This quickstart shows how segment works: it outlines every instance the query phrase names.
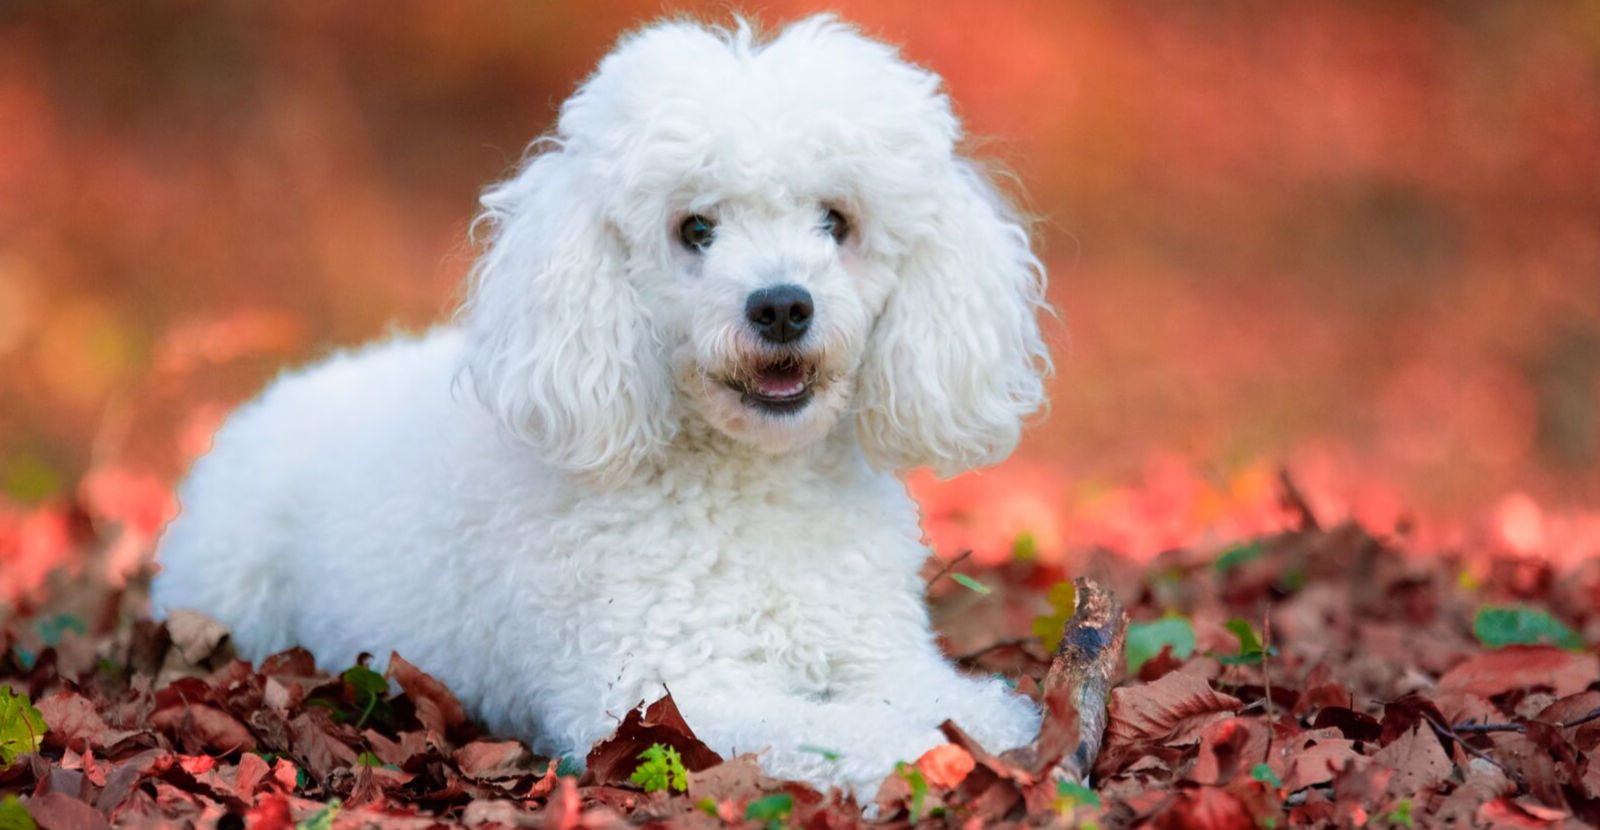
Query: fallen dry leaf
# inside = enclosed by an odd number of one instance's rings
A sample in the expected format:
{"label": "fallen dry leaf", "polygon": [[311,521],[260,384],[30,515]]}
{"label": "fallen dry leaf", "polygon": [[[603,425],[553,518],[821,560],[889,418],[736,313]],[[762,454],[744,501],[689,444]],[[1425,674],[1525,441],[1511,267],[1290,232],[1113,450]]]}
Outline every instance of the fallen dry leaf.
{"label": "fallen dry leaf", "polygon": [[1113,690],[1108,708],[1107,726],[1099,760],[1095,768],[1096,776],[1116,773],[1125,762],[1143,753],[1152,745],[1168,746],[1196,741],[1200,730],[1210,723],[1238,711],[1242,704],[1238,699],[1215,691],[1207,681],[1182,672],[1173,672],[1148,685]]}
{"label": "fallen dry leaf", "polygon": [[1600,655],[1569,652],[1550,646],[1508,646],[1476,655],[1447,672],[1439,682],[1439,693],[1473,694],[1486,699],[1514,690],[1537,688],[1550,688],[1560,698],[1578,693],[1600,678]]}

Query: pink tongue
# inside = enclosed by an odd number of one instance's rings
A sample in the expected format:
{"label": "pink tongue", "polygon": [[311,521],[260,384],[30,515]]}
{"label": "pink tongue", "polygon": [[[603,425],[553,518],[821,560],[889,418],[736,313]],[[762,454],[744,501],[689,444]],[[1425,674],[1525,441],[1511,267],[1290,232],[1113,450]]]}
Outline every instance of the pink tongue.
{"label": "pink tongue", "polygon": [[769,397],[778,398],[796,395],[804,390],[803,372],[799,366],[790,366],[763,370],[756,378],[756,387],[760,394]]}

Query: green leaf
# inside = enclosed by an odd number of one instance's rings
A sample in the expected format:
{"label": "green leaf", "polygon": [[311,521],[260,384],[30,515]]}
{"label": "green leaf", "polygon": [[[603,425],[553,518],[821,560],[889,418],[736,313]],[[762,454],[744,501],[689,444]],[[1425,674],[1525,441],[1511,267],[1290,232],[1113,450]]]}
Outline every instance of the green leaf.
{"label": "green leaf", "polygon": [[13,795],[6,795],[0,802],[0,830],[37,830],[37,825],[24,805]]}
{"label": "green leaf", "polygon": [[41,714],[26,696],[13,694],[8,686],[0,686],[0,764],[10,765],[18,755],[37,751],[42,742],[43,736],[48,730]]}
{"label": "green leaf", "polygon": [[979,594],[990,594],[993,590],[986,585],[964,574],[956,573],[952,573],[950,578],[965,587]]}
{"label": "green leaf", "polygon": [[379,722],[388,722],[393,718],[387,699],[389,688],[388,681],[381,675],[363,665],[356,665],[344,671],[341,676],[345,683],[351,687],[358,711],[355,715],[355,725],[357,729],[363,728],[368,719],[376,715]]}
{"label": "green leaf", "polygon": [[1412,813],[1413,805],[1411,799],[1403,799],[1396,803],[1395,809],[1384,815],[1383,820],[1390,825],[1409,827],[1415,826]]}
{"label": "green leaf", "polygon": [[1233,619],[1224,624],[1225,629],[1232,633],[1239,642],[1241,654],[1254,653],[1261,653],[1263,649],[1262,643],[1248,621],[1241,619]]}
{"label": "green leaf", "polygon": [[333,798],[319,811],[296,825],[296,830],[332,830],[334,820],[338,815],[342,801],[338,798]]}
{"label": "green leaf", "polygon": [[361,766],[386,769],[390,770],[399,771],[401,767],[391,764],[387,764],[371,751],[362,751],[357,759],[357,764]]}
{"label": "green leaf", "polygon": [[929,786],[921,770],[914,765],[901,762],[896,765],[896,773],[906,780],[911,787],[912,795],[910,823],[915,826],[922,818]]}
{"label": "green leaf", "polygon": [[1476,612],[1473,628],[1474,634],[1481,643],[1490,648],[1501,648],[1508,645],[1551,643],[1568,650],[1582,650],[1585,646],[1582,637],[1547,613],[1526,608],[1483,606]]}
{"label": "green leaf", "polygon": [[365,693],[369,695],[386,695],[389,690],[388,681],[380,674],[362,665],[356,665],[344,671],[341,676],[344,681],[351,686],[359,693]]}
{"label": "green leaf", "polygon": [[[794,804],[792,795],[785,793],[777,793],[752,801],[746,807],[745,817],[747,821],[765,822],[770,830],[782,827],[792,815]],[[713,815],[715,815],[715,805],[713,805]]]}
{"label": "green leaf", "polygon": [[1047,651],[1052,653],[1056,651],[1064,634],[1065,627],[1076,609],[1075,590],[1073,582],[1069,580],[1060,582],[1050,588],[1046,595],[1053,613],[1035,618],[1032,625],[1032,633],[1040,638]]}
{"label": "green leaf", "polygon": [[1281,789],[1283,785],[1281,778],[1276,774],[1268,764],[1261,763],[1254,766],[1251,771],[1251,778],[1255,781],[1268,784],[1273,787]]}
{"label": "green leaf", "polygon": [[1239,653],[1235,655],[1214,655],[1223,665],[1257,665],[1262,663],[1266,657],[1276,654],[1275,650],[1270,652],[1266,650],[1250,624],[1244,619],[1233,619],[1223,625],[1240,643]]}
{"label": "green leaf", "polygon": [[843,758],[843,754],[836,751],[814,746],[806,745],[799,746],[800,751],[819,755],[829,762],[836,763]]}
{"label": "green leaf", "polygon": [[643,762],[630,777],[631,781],[641,787],[646,792],[653,792],[675,790],[683,793],[687,788],[687,771],[682,762],[680,754],[677,750],[658,743],[648,748],[638,756]]}
{"label": "green leaf", "polygon": [[1225,573],[1230,570],[1251,561],[1261,558],[1263,551],[1262,546],[1256,542],[1237,544],[1225,550],[1214,563],[1214,569],[1220,573]]}
{"label": "green leaf", "polygon": [[1057,799],[1056,808],[1058,812],[1065,813],[1077,806],[1087,806],[1100,807],[1102,803],[1097,793],[1091,789],[1076,782],[1061,779],[1057,784]]}
{"label": "green leaf", "polygon": [[1165,646],[1170,646],[1174,657],[1181,660],[1190,656],[1196,648],[1195,634],[1189,621],[1182,616],[1170,613],[1159,620],[1141,623],[1130,623],[1127,629],[1125,650],[1129,673],[1136,674],[1145,662],[1159,655]]}

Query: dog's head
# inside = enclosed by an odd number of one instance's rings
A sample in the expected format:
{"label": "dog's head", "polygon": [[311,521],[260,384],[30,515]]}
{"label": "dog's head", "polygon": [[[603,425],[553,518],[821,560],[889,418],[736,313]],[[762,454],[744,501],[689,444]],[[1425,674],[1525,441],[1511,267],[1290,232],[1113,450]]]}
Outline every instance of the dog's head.
{"label": "dog's head", "polygon": [[1034,314],[1043,306],[1043,271],[1024,230],[978,169],[955,152],[962,133],[938,78],[828,16],[797,22],[763,45],[746,28],[726,33],[679,22],[627,36],[562,108],[556,131],[513,178],[486,191],[480,221],[488,230],[488,248],[475,267],[463,313],[470,341],[469,368],[481,398],[504,424],[565,470],[601,481],[615,480],[660,451],[691,418],[772,454],[788,452],[839,428],[854,429],[870,463],[889,470],[929,465],[946,475],[1003,458],[1016,445],[1023,417],[1041,406],[1048,359]]}

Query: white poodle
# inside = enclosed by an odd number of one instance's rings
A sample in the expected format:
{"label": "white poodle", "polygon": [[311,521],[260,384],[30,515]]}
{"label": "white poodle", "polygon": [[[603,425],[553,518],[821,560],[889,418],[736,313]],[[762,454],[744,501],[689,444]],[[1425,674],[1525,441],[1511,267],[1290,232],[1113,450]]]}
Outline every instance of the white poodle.
{"label": "white poodle", "polygon": [[925,606],[918,510],[894,472],[925,465],[948,475],[1002,459],[1017,445],[1022,419],[1040,407],[1049,360],[1035,316],[1043,310],[1044,272],[1024,229],[974,164],[955,152],[963,132],[937,77],[828,16],[796,22],[771,40],[674,21],[627,35],[560,111],[558,126],[514,176],[482,196],[486,249],[473,270],[458,325],[348,353],[285,376],[231,417],[181,490],[183,513],[165,533],[153,612],[195,608],[229,625],[241,654],[253,659],[299,644],[330,669],[394,650],[446,683],[492,731],[525,739],[538,751],[580,758],[632,708],[670,689],[692,729],[719,753],[758,752],[769,774],[848,788],[869,798],[885,775],[943,741],[936,725],[950,717],[995,750],[1031,741],[1040,723],[1036,708],[998,679],[963,677],[938,650]]}

